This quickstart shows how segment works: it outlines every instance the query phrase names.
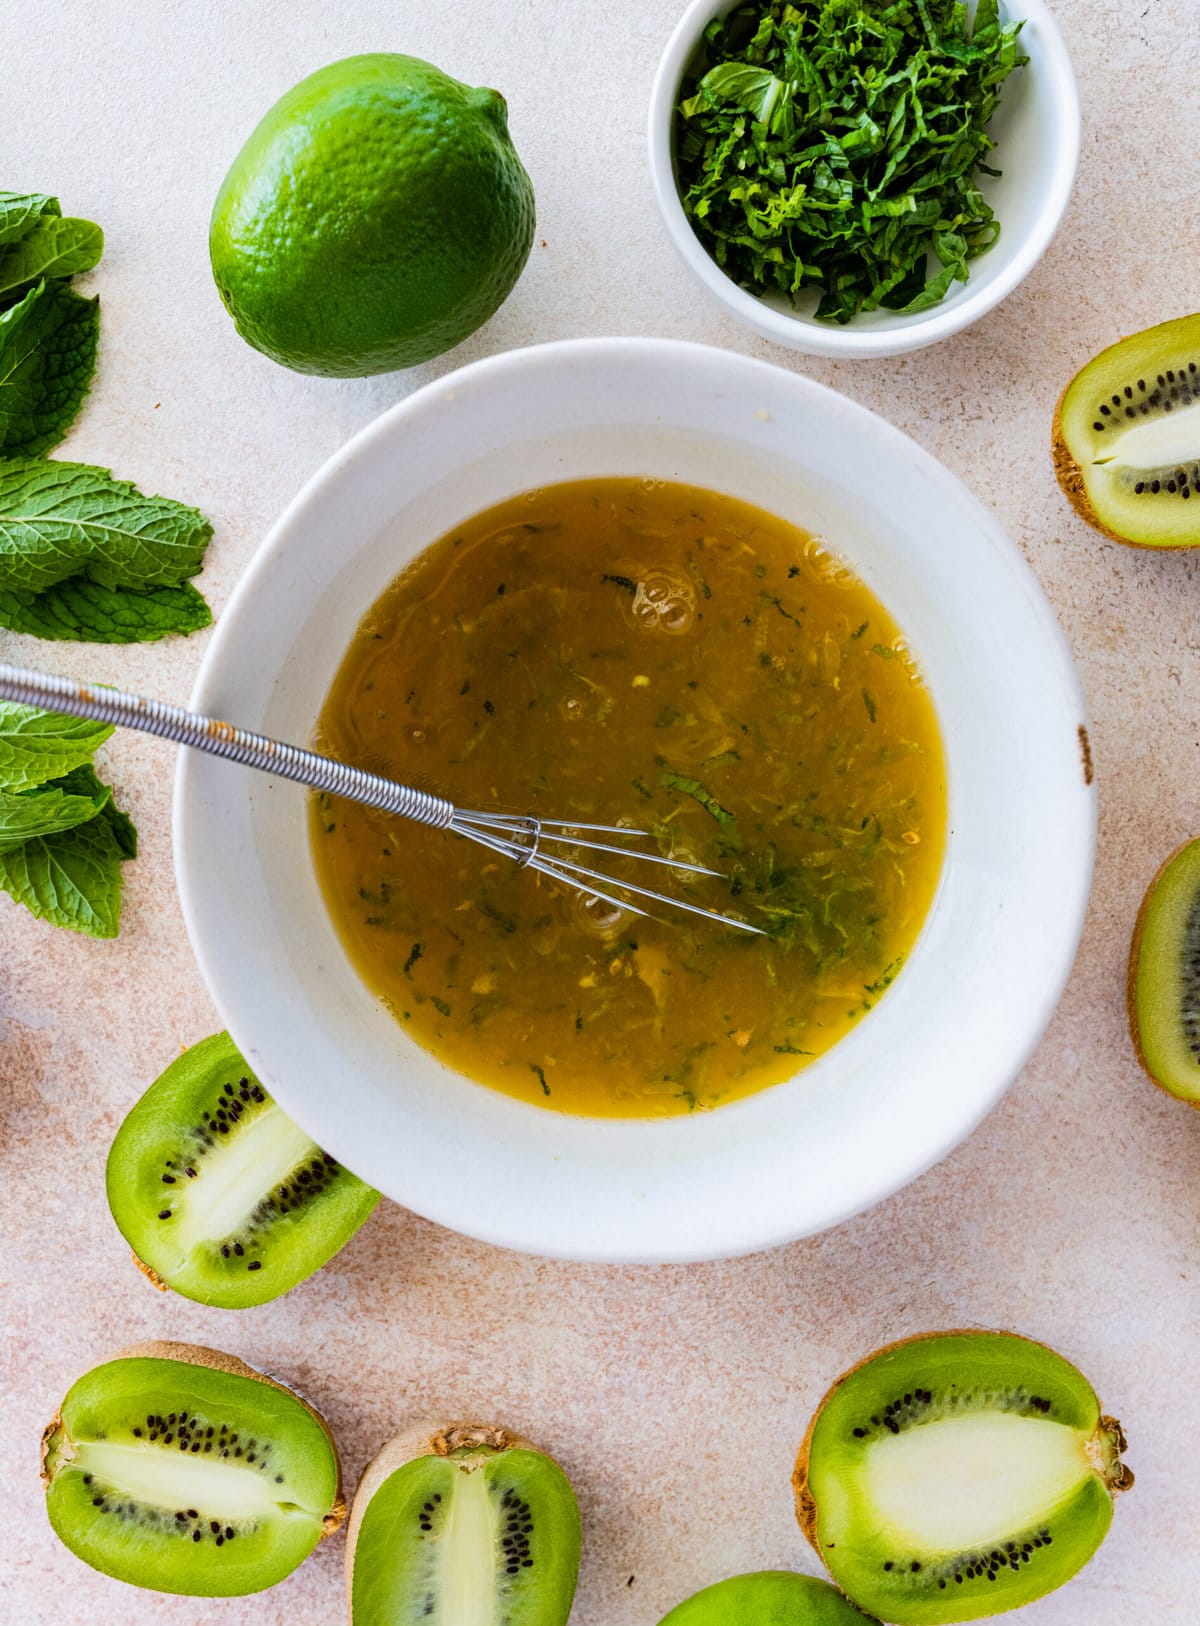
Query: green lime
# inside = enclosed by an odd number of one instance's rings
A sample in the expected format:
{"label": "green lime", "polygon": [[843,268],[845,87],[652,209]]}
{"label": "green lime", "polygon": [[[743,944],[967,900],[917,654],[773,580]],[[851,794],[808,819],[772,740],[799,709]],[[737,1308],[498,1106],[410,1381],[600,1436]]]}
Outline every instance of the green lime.
{"label": "green lime", "polygon": [[337,376],[361,376],[417,365],[457,345],[491,316],[509,294],[528,257],[534,229],[533,188],[508,135],[505,100],[496,90],[468,88],[426,62],[399,54],[371,54],[335,62],[302,80],[270,109],[236,157],[217,195],[210,228],[210,253],[217,287],[242,336],[262,352],[298,371]]}

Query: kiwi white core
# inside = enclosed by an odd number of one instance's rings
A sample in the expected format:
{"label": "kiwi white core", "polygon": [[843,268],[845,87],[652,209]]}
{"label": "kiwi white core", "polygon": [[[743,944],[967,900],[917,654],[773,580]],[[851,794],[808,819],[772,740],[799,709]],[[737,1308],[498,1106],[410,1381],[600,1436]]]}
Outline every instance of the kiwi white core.
{"label": "kiwi white core", "polygon": [[311,1138],[273,1102],[226,1140],[219,1141],[205,1158],[199,1178],[184,1185],[174,1203],[174,1223],[170,1234],[183,1257],[199,1244],[232,1234],[241,1228],[273,1187],[284,1182],[295,1168],[319,1150]]}
{"label": "kiwi white core", "polygon": [[450,1504],[444,1535],[434,1548],[439,1595],[443,1603],[443,1618],[457,1626],[496,1626],[496,1583],[495,1560],[499,1535],[496,1523],[496,1509],[484,1475],[472,1467],[462,1467]]}
{"label": "kiwi white core", "polygon": [[171,1510],[192,1507],[207,1516],[219,1516],[225,1520],[254,1520],[289,1511],[302,1511],[294,1503],[276,1500],[271,1493],[276,1488],[269,1477],[255,1468],[166,1451],[151,1445],[105,1441],[88,1441],[75,1444],[73,1458],[75,1467],[92,1476],[100,1485],[141,1503]]}
{"label": "kiwi white core", "polygon": [[1141,472],[1148,472],[1179,464],[1192,464],[1200,451],[1200,402],[1195,402],[1166,416],[1149,419],[1128,429],[1122,429],[1111,456],[1096,456],[1093,460],[1097,466],[1111,465]]}
{"label": "kiwi white core", "polygon": [[940,1420],[879,1438],[864,1452],[862,1491],[880,1525],[915,1551],[936,1555],[990,1547],[998,1538],[1019,1533],[1046,1518],[1091,1471],[1085,1439],[1075,1430],[1050,1421],[1008,1413],[988,1412]]}
{"label": "kiwi white core", "polygon": [[447,1504],[446,1522],[439,1538],[428,1548],[429,1588],[439,1600],[439,1618],[459,1626],[496,1626],[496,1560],[502,1531],[498,1527],[499,1508],[488,1487],[488,1481],[477,1463],[459,1463],[459,1475]]}

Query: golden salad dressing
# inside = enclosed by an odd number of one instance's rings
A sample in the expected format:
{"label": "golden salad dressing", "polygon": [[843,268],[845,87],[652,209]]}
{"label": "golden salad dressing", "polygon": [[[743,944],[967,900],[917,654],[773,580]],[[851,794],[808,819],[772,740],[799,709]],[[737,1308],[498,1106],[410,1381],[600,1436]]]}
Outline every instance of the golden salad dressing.
{"label": "golden salad dressing", "polygon": [[327,904],[352,963],[411,1036],[452,1068],[526,1101],[580,1115],[644,1117],[706,1109],[790,1077],[866,1015],[901,970],[930,907],[944,856],[947,799],[942,745],[932,701],[895,623],[866,587],[814,537],[737,499],[660,480],[612,477],[536,489],[477,516],[425,550],[371,608],[344,660],[320,718],[321,745],[335,755],[438,790],[465,807],[634,826],[648,834],[637,845],[722,871],[718,881],[600,856],[597,866],[744,918],[767,931],[759,938],[669,910],[650,920],[594,904],[465,840],[339,800],[313,798],[313,853]]}

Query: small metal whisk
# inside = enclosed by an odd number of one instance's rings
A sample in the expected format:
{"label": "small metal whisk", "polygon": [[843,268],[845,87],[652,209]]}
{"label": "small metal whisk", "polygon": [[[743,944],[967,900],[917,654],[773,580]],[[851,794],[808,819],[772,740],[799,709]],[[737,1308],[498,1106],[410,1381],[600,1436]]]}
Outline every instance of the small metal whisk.
{"label": "small metal whisk", "polygon": [[0,699],[135,729],[436,828],[451,831],[610,906],[643,916],[652,912],[631,899],[683,911],[758,936],[760,929],[742,920],[607,874],[567,857],[545,852],[547,846],[617,855],[691,874],[716,876],[720,873],[704,866],[584,837],[583,833],[629,839],[647,836],[647,832],[621,826],[462,810],[444,798],[327,757],[157,700],[57,676],[0,665]]}

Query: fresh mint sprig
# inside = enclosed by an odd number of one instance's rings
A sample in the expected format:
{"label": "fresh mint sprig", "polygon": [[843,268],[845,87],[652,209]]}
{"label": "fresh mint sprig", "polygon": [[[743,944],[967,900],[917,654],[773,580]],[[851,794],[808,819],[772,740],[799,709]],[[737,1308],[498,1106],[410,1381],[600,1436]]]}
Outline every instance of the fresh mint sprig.
{"label": "fresh mint sprig", "polygon": [[99,323],[99,300],[82,298],[69,287],[69,277],[98,263],[104,235],[92,222],[62,216],[58,200],[48,194],[0,192],[0,627],[45,639],[133,643],[199,630],[212,622],[208,606],[190,579],[200,571],[212,527],[196,510],[164,498],[142,496],[134,486],[90,465],[40,459],[70,428],[90,387],[95,368]]}
{"label": "fresh mint sprig", "polygon": [[56,460],[14,459],[0,463],[0,625],[39,636],[115,643],[153,640],[173,632],[197,630],[211,621],[209,609],[189,580],[201,569],[212,526],[197,510],[167,498],[143,496],[131,483],[114,479],[106,469]]}
{"label": "fresh mint sprig", "polygon": [[40,919],[100,938],[116,937],[119,928],[123,862],[137,855],[137,833],[128,817],[114,806],[112,790],[97,777],[91,761],[93,752],[112,732],[107,727],[0,701],[0,887]]}
{"label": "fresh mint sprig", "polygon": [[26,457],[41,454],[59,442],[77,415],[94,375],[99,327],[99,300],[80,297],[63,282],[39,280],[15,305],[0,314],[0,457]]}

